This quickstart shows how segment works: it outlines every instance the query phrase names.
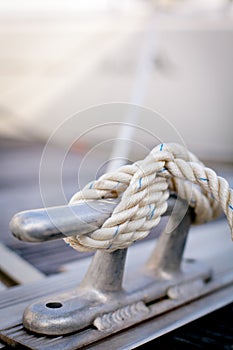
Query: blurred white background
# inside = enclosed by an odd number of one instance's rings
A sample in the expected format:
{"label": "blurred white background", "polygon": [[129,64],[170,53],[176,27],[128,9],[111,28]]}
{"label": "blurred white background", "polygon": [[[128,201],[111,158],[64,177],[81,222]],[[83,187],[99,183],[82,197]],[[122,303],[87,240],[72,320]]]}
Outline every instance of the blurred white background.
{"label": "blurred white background", "polygon": [[[71,115],[97,104],[113,102],[131,102],[135,83],[138,73],[137,64],[143,49],[144,34],[153,13],[153,24],[151,28],[152,45],[150,55],[152,66],[148,82],[145,86],[141,83],[141,89],[145,89],[145,96],[142,105],[150,109],[157,111],[177,129],[187,146],[203,159],[232,162],[233,156],[232,120],[233,108],[233,9],[230,1],[193,1],[189,0],[177,1],[107,0],[103,1],[44,0],[39,2],[35,0],[0,0],[0,134],[5,137],[32,138],[46,140],[58,125]],[[125,115],[95,115],[88,119],[77,119],[77,136],[91,126],[106,122],[118,122],[124,120]],[[116,137],[117,133],[114,127],[112,131],[106,128],[108,135],[104,135],[104,130],[94,133],[88,141],[92,145],[107,137]],[[156,134],[156,119],[143,118],[143,114],[137,123]]]}

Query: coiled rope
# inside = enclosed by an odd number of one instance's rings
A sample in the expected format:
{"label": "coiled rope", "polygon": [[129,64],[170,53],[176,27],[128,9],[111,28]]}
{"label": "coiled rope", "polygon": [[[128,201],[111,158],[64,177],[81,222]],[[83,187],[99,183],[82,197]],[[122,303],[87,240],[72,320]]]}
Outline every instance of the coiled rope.
{"label": "coiled rope", "polygon": [[64,240],[75,249],[81,251],[89,251],[99,249],[105,249],[111,251],[128,247],[135,241],[145,238],[153,227],[159,224],[162,215],[167,210],[167,201],[171,192],[175,192],[179,197],[188,201],[190,207],[194,208],[195,216],[194,223],[200,224],[213,219],[219,215],[222,209],[226,216],[233,236],[233,191],[226,180],[218,175],[211,169],[204,166],[195,155],[179,144],[170,143],[157,145],[146,158],[131,165],[122,166],[116,171],[104,174],[97,180],[86,185],[82,191],[78,192],[72,197],[71,202],[87,200],[120,197],[120,201],[108,219],[103,223],[102,227],[87,235],[69,237]]}

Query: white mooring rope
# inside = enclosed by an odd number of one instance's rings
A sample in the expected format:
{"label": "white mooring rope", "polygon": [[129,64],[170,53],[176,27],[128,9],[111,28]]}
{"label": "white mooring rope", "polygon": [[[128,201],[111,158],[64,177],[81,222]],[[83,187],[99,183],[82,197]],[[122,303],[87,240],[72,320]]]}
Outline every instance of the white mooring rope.
{"label": "white mooring rope", "polygon": [[147,237],[151,228],[159,224],[162,214],[167,210],[167,201],[171,192],[175,192],[181,199],[186,199],[195,212],[195,223],[202,223],[218,217],[222,208],[226,216],[233,236],[233,191],[226,180],[218,175],[211,169],[204,166],[195,155],[187,151],[182,145],[171,143],[159,145],[152,150],[146,158],[131,165],[122,166],[116,171],[104,174],[97,180],[86,185],[82,191],[78,192],[72,197],[71,202],[95,199],[121,197],[120,201],[109,218],[103,223],[102,227],[87,235],[69,237],[64,240],[75,249],[81,251],[89,251],[99,249],[104,249],[111,251],[128,247],[135,241]]}

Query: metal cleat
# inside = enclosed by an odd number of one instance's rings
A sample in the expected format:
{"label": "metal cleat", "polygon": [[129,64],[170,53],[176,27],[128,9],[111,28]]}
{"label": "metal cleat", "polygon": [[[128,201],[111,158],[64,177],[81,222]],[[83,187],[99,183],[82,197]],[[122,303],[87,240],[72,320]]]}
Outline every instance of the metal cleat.
{"label": "metal cleat", "polygon": [[[171,195],[166,215],[170,215],[168,224],[159,238],[154,250],[146,263],[142,266],[132,266],[127,274],[129,278],[122,283],[123,279],[127,249],[118,250],[113,252],[97,251],[81,283],[75,288],[68,292],[43,298],[26,307],[23,316],[23,326],[32,333],[57,336],[74,333],[80,334],[80,340],[76,345],[81,346],[105,337],[108,335],[175,308],[196,298],[208,289],[208,284],[211,279],[211,269],[203,264],[187,259],[182,259],[185,245],[191,221],[192,213],[190,207],[187,211],[187,203]],[[94,201],[79,203],[66,206],[35,210],[19,213],[14,216],[10,225],[13,235],[19,239],[31,242],[42,241],[90,232],[101,226],[117,204],[117,200]],[[95,328],[95,332],[82,332],[86,330]],[[169,226],[175,228],[170,232],[166,231]]]}

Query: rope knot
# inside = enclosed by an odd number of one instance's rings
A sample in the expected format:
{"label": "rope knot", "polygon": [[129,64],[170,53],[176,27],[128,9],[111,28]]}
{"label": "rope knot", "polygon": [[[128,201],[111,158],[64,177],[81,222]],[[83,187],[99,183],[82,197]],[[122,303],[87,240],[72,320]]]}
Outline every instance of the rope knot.
{"label": "rope knot", "polygon": [[79,251],[87,251],[99,249],[105,249],[111,251],[128,247],[135,241],[144,238],[148,235],[151,228],[159,224],[161,217],[167,209],[167,201],[171,192],[176,192],[179,197],[186,200],[190,206],[194,208],[195,214],[195,223],[202,223],[217,217],[222,209],[226,215],[232,232],[233,232],[233,193],[225,179],[218,177],[214,171],[204,166],[195,155],[179,144],[170,143],[157,145],[146,158],[133,164],[120,167],[117,171],[105,174],[98,179],[86,185],[82,191],[78,192],[72,197],[71,201],[119,197],[122,198],[111,215],[100,228],[89,234],[65,238],[66,242]]}

